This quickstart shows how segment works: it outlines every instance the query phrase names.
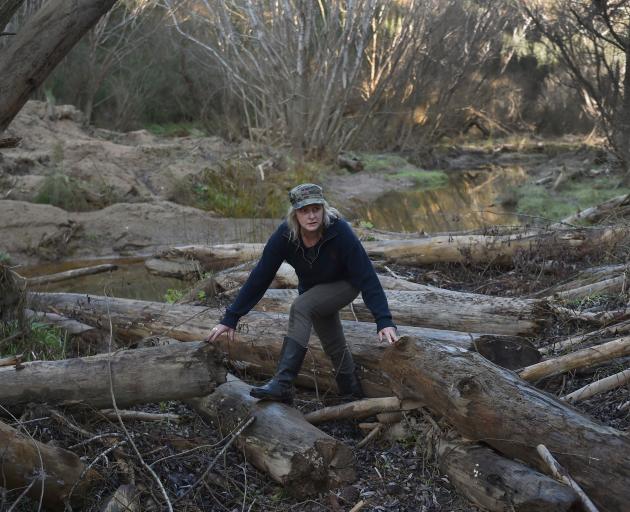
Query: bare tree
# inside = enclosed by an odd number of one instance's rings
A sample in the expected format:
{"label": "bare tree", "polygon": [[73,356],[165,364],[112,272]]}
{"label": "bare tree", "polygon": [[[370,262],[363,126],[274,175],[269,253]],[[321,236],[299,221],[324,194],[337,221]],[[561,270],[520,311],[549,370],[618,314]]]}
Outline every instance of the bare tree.
{"label": "bare tree", "polygon": [[77,42],[114,4],[116,0],[50,0],[39,9],[21,28],[10,46],[4,49],[0,57],[0,134],[6,128],[33,92]]}
{"label": "bare tree", "polygon": [[24,0],[0,0],[0,33],[4,30],[7,25]]}
{"label": "bare tree", "polygon": [[546,39],[567,68],[573,80],[572,86],[579,90],[589,111],[597,116],[610,144],[626,169],[630,173],[630,0],[607,1],[563,0],[549,3],[538,0],[518,0],[523,11],[533,22],[534,26]]}

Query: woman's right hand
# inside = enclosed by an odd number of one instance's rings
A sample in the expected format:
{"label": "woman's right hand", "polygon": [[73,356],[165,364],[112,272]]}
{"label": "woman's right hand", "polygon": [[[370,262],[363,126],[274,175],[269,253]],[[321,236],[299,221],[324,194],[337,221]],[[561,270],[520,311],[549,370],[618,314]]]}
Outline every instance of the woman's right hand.
{"label": "woman's right hand", "polygon": [[234,341],[235,334],[235,330],[232,328],[222,324],[218,324],[211,330],[205,341],[210,342],[215,341],[218,337],[224,333],[228,333],[227,334],[229,341]]}

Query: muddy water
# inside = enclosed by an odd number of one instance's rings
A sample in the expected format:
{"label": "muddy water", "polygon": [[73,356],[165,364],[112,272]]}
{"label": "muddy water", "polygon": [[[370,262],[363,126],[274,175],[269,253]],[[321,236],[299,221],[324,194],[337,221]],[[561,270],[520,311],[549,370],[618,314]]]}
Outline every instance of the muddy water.
{"label": "muddy water", "polygon": [[449,180],[446,186],[430,190],[413,188],[409,190],[388,192],[372,202],[358,205],[353,208],[353,216],[356,220],[370,222],[375,228],[399,232],[433,232],[456,231],[475,229],[491,225],[511,225],[520,224],[519,217],[507,208],[501,205],[501,200],[526,179],[525,171],[519,167],[486,170],[462,171],[449,174]]}
{"label": "muddy water", "polygon": [[113,263],[119,266],[118,270],[110,272],[84,276],[54,283],[46,284],[32,288],[33,291],[78,293],[98,295],[110,295],[115,297],[157,301],[165,301],[164,297],[169,289],[183,290],[187,288],[189,283],[177,279],[152,275],[146,269],[142,259],[132,258],[121,259],[85,260],[41,265],[16,269],[22,276],[29,277],[51,274],[73,269],[105,263]]}

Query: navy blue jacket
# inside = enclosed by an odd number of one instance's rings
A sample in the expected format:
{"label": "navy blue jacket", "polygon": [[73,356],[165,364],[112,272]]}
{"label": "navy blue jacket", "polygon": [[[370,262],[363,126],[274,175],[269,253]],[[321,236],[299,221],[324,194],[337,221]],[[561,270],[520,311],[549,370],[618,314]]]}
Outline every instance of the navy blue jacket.
{"label": "navy blue jacket", "polygon": [[289,263],[295,270],[299,280],[298,291],[302,293],[315,285],[345,280],[361,291],[363,300],[374,316],[378,331],[388,326],[395,327],[384,292],[368,256],[349,224],[344,219],[333,219],[316,248],[320,249],[312,264],[305,256],[305,249],[301,241],[291,241],[287,221],[283,222],[272,235],[266,244],[261,258],[241,289],[233,304],[229,306],[221,323],[235,329],[239,319],[255,306],[268,288],[283,261]]}

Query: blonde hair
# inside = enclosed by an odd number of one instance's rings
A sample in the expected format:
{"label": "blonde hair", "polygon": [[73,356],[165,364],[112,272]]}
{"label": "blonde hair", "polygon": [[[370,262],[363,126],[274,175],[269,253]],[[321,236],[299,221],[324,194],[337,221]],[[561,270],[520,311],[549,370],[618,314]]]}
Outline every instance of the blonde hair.
{"label": "blonde hair", "polygon": [[[286,219],[289,229],[289,239],[295,242],[299,241],[300,227],[297,217],[296,210],[290,206],[287,212]],[[322,203],[323,209],[323,225],[326,229],[332,222],[332,221],[341,217],[340,213],[336,208],[332,207],[326,202]]]}

